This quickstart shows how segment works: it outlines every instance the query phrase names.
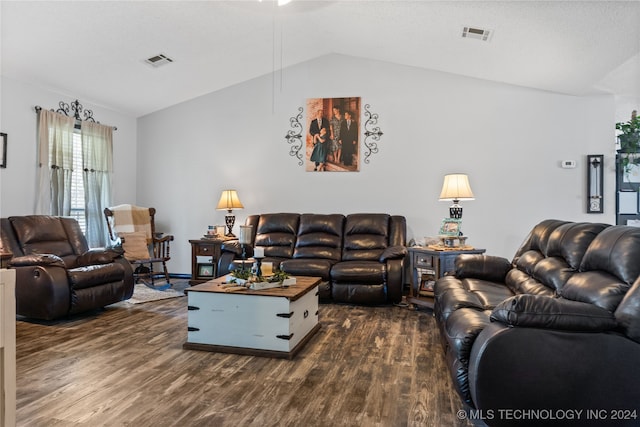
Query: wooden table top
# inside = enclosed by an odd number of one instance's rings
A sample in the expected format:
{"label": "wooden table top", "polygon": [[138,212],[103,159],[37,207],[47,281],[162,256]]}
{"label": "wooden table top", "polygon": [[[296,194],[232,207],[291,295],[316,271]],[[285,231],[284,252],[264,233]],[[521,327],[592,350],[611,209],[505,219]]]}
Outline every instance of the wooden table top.
{"label": "wooden table top", "polygon": [[223,276],[185,289],[185,292],[202,292],[225,293],[229,293],[241,295],[257,295],[262,296],[285,297],[293,301],[298,299],[317,286],[321,282],[321,277],[296,276],[296,284],[286,287],[281,287],[258,290],[246,289],[230,292],[222,285],[226,284],[226,277]]}

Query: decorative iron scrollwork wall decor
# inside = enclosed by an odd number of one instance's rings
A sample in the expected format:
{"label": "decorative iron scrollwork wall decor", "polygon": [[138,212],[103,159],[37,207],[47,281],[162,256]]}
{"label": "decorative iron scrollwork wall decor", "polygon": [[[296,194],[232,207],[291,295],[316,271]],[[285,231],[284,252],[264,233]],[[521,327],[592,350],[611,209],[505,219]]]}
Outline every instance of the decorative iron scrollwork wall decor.
{"label": "decorative iron scrollwork wall decor", "polygon": [[368,151],[364,153],[364,162],[368,164],[370,162],[369,157],[373,154],[379,153],[377,143],[383,134],[377,125],[379,117],[377,113],[371,113],[369,109],[370,105],[365,103],[365,116],[366,120],[364,126],[365,131],[364,132],[365,137],[364,142],[364,146]]}
{"label": "decorative iron scrollwork wall decor", "polygon": [[303,146],[302,137],[303,137],[302,132],[303,127],[300,121],[303,117],[303,107],[298,108],[299,113],[289,119],[290,125],[292,129],[288,131],[285,137],[287,141],[291,146],[290,148],[289,155],[295,157],[299,160],[297,165],[301,166],[304,164],[303,160],[303,156],[301,150]]}
{"label": "decorative iron scrollwork wall decor", "polygon": [[[93,116],[93,110],[85,109],[82,104],[80,104],[78,100],[76,100],[70,104],[60,101],[58,105],[60,107],[56,110],[52,109],[49,110],[68,116],[73,112],[73,116],[76,120],[81,121],[88,121],[98,123]],[[43,108],[39,106],[34,106],[37,113]],[[117,127],[114,126],[113,129],[117,131]],[[80,117],[82,113],[83,117]]]}

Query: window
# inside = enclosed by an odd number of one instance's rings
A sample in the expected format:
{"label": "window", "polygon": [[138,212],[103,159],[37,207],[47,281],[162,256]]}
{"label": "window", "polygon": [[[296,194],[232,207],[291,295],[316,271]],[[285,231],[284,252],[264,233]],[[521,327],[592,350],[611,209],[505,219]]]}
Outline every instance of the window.
{"label": "window", "polygon": [[72,117],[49,110],[40,109],[38,113],[38,157],[39,161],[38,192],[36,212],[42,214],[74,217],[78,222],[86,238],[90,248],[103,247],[107,244],[109,238],[103,213],[104,209],[110,205],[111,193],[110,183],[112,167],[112,127],[86,120],[79,123]]}
{"label": "window", "polygon": [[73,169],[71,181],[71,211],[70,215],[77,220],[83,233],[86,233],[85,202],[85,195],[83,179],[83,175],[82,144],[80,132],[76,129],[73,135]]}

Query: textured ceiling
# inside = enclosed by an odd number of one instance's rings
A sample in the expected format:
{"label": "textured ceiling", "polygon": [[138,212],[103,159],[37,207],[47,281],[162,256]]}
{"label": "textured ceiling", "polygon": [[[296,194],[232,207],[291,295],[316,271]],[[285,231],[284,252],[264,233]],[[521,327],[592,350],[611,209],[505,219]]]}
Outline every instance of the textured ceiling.
{"label": "textured ceiling", "polygon": [[[4,1],[0,2],[1,25],[1,71],[5,76],[60,92],[137,117],[204,94],[317,57],[333,53],[362,57],[573,95],[609,93],[640,98],[640,1],[626,1],[296,1],[280,8],[270,0],[222,1]],[[494,30],[490,42],[461,38],[464,25]],[[156,69],[145,63],[144,59],[162,52],[176,62]]]}

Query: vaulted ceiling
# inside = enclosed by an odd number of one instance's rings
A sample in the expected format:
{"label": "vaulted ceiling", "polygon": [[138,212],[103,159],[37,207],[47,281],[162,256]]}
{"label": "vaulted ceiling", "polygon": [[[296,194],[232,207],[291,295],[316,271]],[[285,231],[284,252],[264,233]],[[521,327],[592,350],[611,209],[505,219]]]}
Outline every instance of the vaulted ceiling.
{"label": "vaulted ceiling", "polygon": [[[138,117],[183,101],[312,59],[334,53],[373,59],[572,95],[610,93],[640,99],[640,2],[632,1],[314,1],[297,0],[280,7],[270,0],[218,1],[9,1],[0,1],[2,75]],[[488,41],[462,36],[464,26],[491,31]],[[158,54],[167,55],[173,62],[156,68],[144,60]]]}

